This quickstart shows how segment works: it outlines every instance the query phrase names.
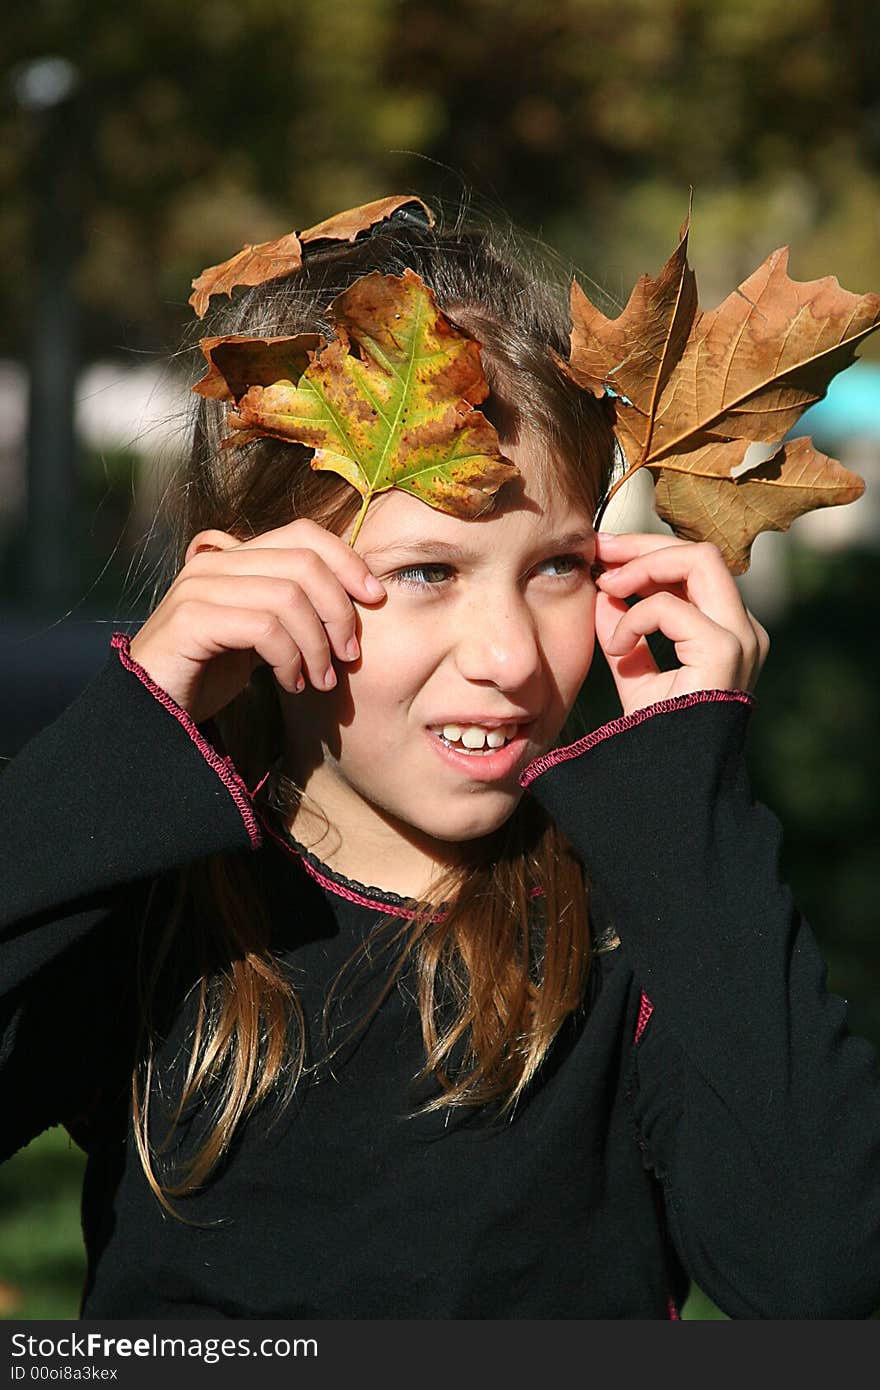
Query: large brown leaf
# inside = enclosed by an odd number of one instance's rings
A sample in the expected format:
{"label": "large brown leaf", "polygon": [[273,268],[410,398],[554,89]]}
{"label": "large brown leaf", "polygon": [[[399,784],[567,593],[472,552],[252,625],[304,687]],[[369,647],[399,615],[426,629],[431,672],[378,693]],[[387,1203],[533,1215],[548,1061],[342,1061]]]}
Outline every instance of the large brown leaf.
{"label": "large brown leaf", "polygon": [[714,541],[734,574],[746,571],[753,538],[764,529],[785,530],[797,516],[815,508],[851,502],[864,492],[864,480],[802,440],[792,441],[765,463],[734,478],[751,442],[780,443],[807,407],[823,396],[832,377],[854,360],[856,345],[880,325],[880,295],[851,295],[833,278],[797,283],[787,276],[787,248],[777,250],[714,311],[699,312],[693,273],[687,265],[687,222],[679,245],[655,281],[643,275],[618,319],[608,320],[573,284],[571,352],[567,370],[587,391],[613,396],[616,432],[628,467],[606,498],[602,511],[623,482],[640,467],[647,467],[655,480],[655,509],[678,536]]}
{"label": "large brown leaf", "polygon": [[757,534],[765,530],[785,531],[796,518],[809,510],[852,502],[864,492],[864,481],[836,460],[815,450],[810,440],[802,437],[787,442],[768,460],[734,478],[668,468],[657,471],[654,499],[656,513],[671,526],[677,535],[687,539],[714,542],[721,551],[732,573],[740,575],[748,568],[751,547]]}
{"label": "large brown leaf", "polygon": [[205,269],[192,281],[193,293],[188,301],[200,319],[205,315],[211,296],[223,293],[231,296],[233,288],[240,286],[255,286],[287,275],[301,268],[303,244],[327,240],[354,241],[358,235],[390,217],[393,212],[404,206],[417,205],[426,215],[430,224],[434,223],[433,213],[421,200],[410,195],[393,195],[357,207],[345,210],[300,233],[292,231],[277,239],[256,245],[247,245],[225,262]]}
{"label": "large brown leaf", "polygon": [[656,280],[642,274],[633,289],[628,304],[616,320],[609,320],[590,302],[576,280],[571,285],[572,330],[571,335],[571,369],[579,382],[600,397],[610,388],[617,396],[626,396],[635,410],[632,428],[646,437],[648,422],[654,417],[657,401],[684,348],[698,310],[695,275],[687,263],[688,220],[681,230],[680,243]]}
{"label": "large brown leaf", "polygon": [[331,312],[338,336],[318,353],[309,353],[311,363],[299,377],[249,387],[229,421],[245,440],[258,434],[301,443],[313,448],[312,468],[337,472],[359,490],[364,502],[350,539],[353,546],[369,502],[377,494],[396,486],[446,513],[469,519],[491,509],[497,489],[520,473],[501,453],[496,430],[475,405],[485,399],[489,389],[482,368],[479,344],[453,326],[439,310],[433,293],[409,268],[401,277],[367,273],[333,301]]}

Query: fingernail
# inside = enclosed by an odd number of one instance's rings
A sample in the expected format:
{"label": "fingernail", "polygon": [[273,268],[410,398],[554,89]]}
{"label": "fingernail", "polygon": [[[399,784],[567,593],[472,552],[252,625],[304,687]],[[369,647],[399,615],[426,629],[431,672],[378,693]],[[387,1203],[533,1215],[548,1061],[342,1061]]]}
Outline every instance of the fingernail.
{"label": "fingernail", "polygon": [[365,587],[368,592],[376,598],[380,598],[384,596],[386,592],[384,586],[379,579],[371,575],[364,580]]}
{"label": "fingernail", "polygon": [[330,688],[336,684],[336,673],[332,666],[324,673],[323,682],[324,688]]}
{"label": "fingernail", "polygon": [[345,648],[345,657],[350,660],[356,659],[359,654],[359,646],[358,641],[353,637],[347,644]]}
{"label": "fingernail", "polygon": [[295,686],[295,693],[301,693],[304,691],[306,683],[304,677],[300,676]]}
{"label": "fingernail", "polygon": [[606,543],[610,541],[614,541],[618,539],[618,533],[613,533],[601,531],[597,533],[597,539],[601,542]]}

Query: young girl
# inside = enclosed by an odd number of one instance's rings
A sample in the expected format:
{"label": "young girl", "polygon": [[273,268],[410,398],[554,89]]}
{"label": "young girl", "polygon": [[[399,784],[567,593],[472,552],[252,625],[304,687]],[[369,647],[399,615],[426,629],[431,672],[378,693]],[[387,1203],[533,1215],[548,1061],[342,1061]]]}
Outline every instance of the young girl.
{"label": "young girl", "polygon": [[[405,209],[354,242],[316,248],[297,271],[225,301],[210,327],[215,334],[327,332],[329,302],[366,272],[417,272],[455,325],[479,341],[490,394],[483,407],[519,472],[480,518],[461,520],[395,488],[374,498],[353,547],[348,544],[361,498],[337,473],[313,470],[305,446],[266,438],[224,449],[224,406],[200,399],[190,465],[175,490],[165,591],[134,638],[115,632],[105,666],[71,706],[17,755],[2,777],[2,1158],[59,1122],[88,1153],[82,1216],[89,1263],[80,1314],[92,1318],[677,1318],[691,1278],[732,1318],[868,1317],[880,1301],[880,1094],[871,1047],[849,1033],[813,936],[779,875],[781,825],[750,793],[743,748],[768,641],[714,547],[654,534],[598,535],[591,524],[613,468],[613,438],[605,409],[559,371],[569,332],[565,292],[518,262],[501,236],[459,222],[444,231]],[[572,742],[567,726],[599,645],[622,703],[622,716]],[[680,666],[659,672],[644,638],[657,630],[673,641]]]}

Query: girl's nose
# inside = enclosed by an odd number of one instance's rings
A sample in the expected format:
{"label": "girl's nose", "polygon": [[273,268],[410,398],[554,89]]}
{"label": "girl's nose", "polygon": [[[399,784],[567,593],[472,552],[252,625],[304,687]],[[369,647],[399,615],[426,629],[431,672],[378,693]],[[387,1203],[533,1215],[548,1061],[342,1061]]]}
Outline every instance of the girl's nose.
{"label": "girl's nose", "polygon": [[532,616],[526,605],[497,604],[486,602],[481,608],[471,607],[466,615],[461,614],[463,626],[458,635],[457,660],[462,676],[471,681],[490,681],[502,689],[514,690],[526,684],[536,676],[541,669],[542,657]]}

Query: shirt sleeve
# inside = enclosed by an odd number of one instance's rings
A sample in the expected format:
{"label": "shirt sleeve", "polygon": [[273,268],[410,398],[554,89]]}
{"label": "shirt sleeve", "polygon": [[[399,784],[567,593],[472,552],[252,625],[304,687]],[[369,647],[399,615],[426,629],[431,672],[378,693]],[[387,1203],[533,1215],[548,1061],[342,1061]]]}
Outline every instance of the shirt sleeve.
{"label": "shirt sleeve", "polygon": [[206,734],[130,655],[128,636],[114,632],[106,664],[60,716],[23,747],[0,774],[0,882],[0,1159],[5,1158],[49,1125],[63,1121],[84,1099],[89,1063],[106,1054],[121,1018],[131,971],[137,921],[162,876],[184,864],[215,853],[260,848],[262,835],[250,797],[230,758],[221,756]]}
{"label": "shirt sleeve", "polygon": [[754,697],[748,692],[708,690],[669,699],[616,721],[526,766],[519,781],[560,824],[602,895],[638,982],[650,1000],[631,1057],[629,1093],[638,1143],[663,1189],[671,1236],[687,1272],[724,1312],[735,1318],[868,1318],[880,1304],[880,1079],[873,1047],[848,1031],[845,1002],[826,988],[827,968],[811,930],[779,874],[783,829],[772,811],[752,798],[743,751]]}

